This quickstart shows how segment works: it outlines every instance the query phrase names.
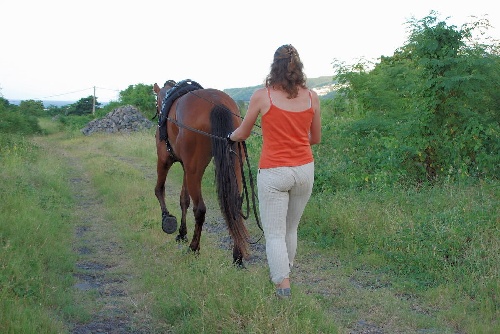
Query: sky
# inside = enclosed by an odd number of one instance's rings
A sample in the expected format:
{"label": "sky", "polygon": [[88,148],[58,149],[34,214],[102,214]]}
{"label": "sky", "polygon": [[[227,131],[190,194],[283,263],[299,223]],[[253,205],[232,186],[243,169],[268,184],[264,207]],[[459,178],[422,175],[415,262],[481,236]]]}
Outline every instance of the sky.
{"label": "sky", "polygon": [[296,47],[303,63],[305,74],[310,78],[334,74],[332,63],[337,60],[347,63],[354,63],[361,58],[375,60],[382,56],[390,56],[407,41],[407,23],[411,18],[421,19],[436,11],[440,19],[458,27],[473,20],[472,16],[488,19],[493,28],[487,34],[500,40],[500,12],[493,0],[417,0],[411,1],[391,0],[325,1],[261,0],[178,0],[174,1],[60,0],[0,0],[0,96],[10,100],[48,100],[75,101],[96,94],[99,102],[117,101],[119,91],[136,84],[162,84],[168,79],[176,80],[191,79],[206,87],[221,89],[255,86],[263,83],[268,73],[274,52],[282,44],[291,44]]}

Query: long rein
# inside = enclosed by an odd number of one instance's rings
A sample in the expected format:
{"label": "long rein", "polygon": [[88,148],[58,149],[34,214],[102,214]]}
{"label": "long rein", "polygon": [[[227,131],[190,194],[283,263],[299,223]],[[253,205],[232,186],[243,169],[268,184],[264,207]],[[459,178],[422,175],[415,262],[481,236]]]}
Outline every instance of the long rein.
{"label": "long rein", "polygon": [[[252,205],[257,225],[262,232],[263,230],[256,208],[254,177],[252,173],[247,151],[247,147],[245,141],[241,142],[237,142],[239,153],[243,149],[244,154],[249,176],[249,181],[252,193],[251,199],[252,201]],[[230,153],[234,154],[238,159],[240,166],[242,178],[243,192],[243,196],[245,197],[246,205],[246,215],[240,211],[240,214],[245,220],[249,218],[250,214],[250,202],[244,168],[244,162],[242,156],[233,150],[233,149],[229,143],[226,144],[229,146]],[[206,136],[227,142],[227,138],[215,135],[211,133],[191,127],[167,116],[166,119],[175,125]],[[188,92],[215,105],[215,103],[196,94],[192,91]],[[232,115],[242,118],[241,116],[234,113],[223,105],[219,106],[227,110]],[[262,234],[257,241],[248,243],[254,244],[259,242],[264,234]],[[260,134],[252,132],[257,135],[261,135]]]}

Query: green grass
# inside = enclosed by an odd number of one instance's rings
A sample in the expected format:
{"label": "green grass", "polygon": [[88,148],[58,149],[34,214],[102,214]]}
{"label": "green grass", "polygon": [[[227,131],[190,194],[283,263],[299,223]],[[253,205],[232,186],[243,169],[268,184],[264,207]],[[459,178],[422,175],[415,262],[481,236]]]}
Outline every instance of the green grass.
{"label": "green grass", "polygon": [[[286,302],[274,299],[266,263],[251,265],[244,271],[232,267],[230,249],[221,249],[215,235],[203,233],[200,254],[193,255],[186,244],[176,244],[174,235],[165,235],[160,228],[160,209],[153,192],[155,177],[155,146],[152,130],[128,135],[96,135],[85,137],[75,132],[58,133],[33,141],[20,137],[0,140],[1,192],[0,258],[2,267],[0,275],[0,332],[65,332],[65,320],[89,316],[76,303],[71,289],[74,255],[71,246],[74,230],[71,222],[73,201],[69,190],[68,167],[49,147],[58,148],[79,159],[103,201],[106,217],[116,225],[116,235],[130,259],[131,282],[138,307],[147,315],[152,327],[176,333],[204,332],[209,333],[323,333],[348,332],[366,322],[390,332],[494,333],[500,330],[499,317],[499,187],[497,181],[412,188],[380,187],[373,189],[340,189],[315,193],[306,209],[300,228],[297,267],[293,274],[294,294],[292,301]],[[178,163],[172,169],[167,182],[167,206],[179,217],[178,201],[180,189],[181,171]],[[216,208],[213,197],[213,172],[209,167],[203,185],[208,208]],[[213,222],[219,213],[209,209],[206,220]],[[193,217],[189,210],[188,237],[193,233]],[[251,234],[257,236],[258,232],[252,219]],[[329,165],[317,165],[320,175]],[[44,141],[40,147],[30,143]],[[331,154],[332,164],[337,163]]]}
{"label": "green grass", "polygon": [[482,182],[474,185],[449,185],[416,190],[390,189],[383,191],[342,191],[329,196],[317,195],[308,206],[300,232],[302,240],[307,240],[316,248],[328,250],[334,248],[342,261],[355,263],[354,268],[367,268],[372,273],[387,280],[384,284],[389,285],[398,293],[416,296],[429,305],[438,304],[435,314],[448,323],[452,323],[468,332],[495,332],[499,327],[498,319],[499,313],[498,297],[500,293],[499,278],[500,267],[499,190],[498,184]]}
{"label": "green grass", "polygon": [[9,136],[8,140],[0,137],[0,178],[1,182],[0,201],[0,262],[1,266],[0,277],[0,333],[49,333],[60,332],[64,327],[60,318],[62,309],[71,309],[74,302],[66,290],[72,285],[72,273],[74,255],[71,248],[71,228],[70,222],[72,200],[65,180],[60,176],[65,174],[65,166],[23,137]]}
{"label": "green grass", "polygon": [[43,130],[45,134],[54,134],[59,132],[63,130],[64,126],[61,122],[54,121],[51,117],[41,117],[43,118],[38,118],[38,123]]}

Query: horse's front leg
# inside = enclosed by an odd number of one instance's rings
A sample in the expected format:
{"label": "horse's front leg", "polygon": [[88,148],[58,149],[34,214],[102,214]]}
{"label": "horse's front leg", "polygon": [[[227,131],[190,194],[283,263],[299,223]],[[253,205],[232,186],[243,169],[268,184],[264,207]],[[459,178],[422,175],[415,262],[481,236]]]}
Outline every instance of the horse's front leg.
{"label": "horse's front leg", "polygon": [[159,202],[161,208],[162,216],[162,227],[163,231],[170,234],[175,232],[177,229],[177,222],[176,217],[172,216],[169,212],[166,206],[165,197],[165,184],[167,175],[170,168],[173,164],[175,162],[168,152],[167,150],[165,141],[159,141],[159,134],[157,129],[156,137],[157,155],[157,181],[155,187],[155,195]]}
{"label": "horse's front leg", "polygon": [[180,196],[180,205],[182,214],[181,217],[181,223],[178,235],[176,239],[179,243],[181,241],[186,242],[187,240],[187,230],[186,221],[187,209],[189,208],[190,204],[190,198],[186,182],[186,176],[184,172],[183,183],[182,188]]}

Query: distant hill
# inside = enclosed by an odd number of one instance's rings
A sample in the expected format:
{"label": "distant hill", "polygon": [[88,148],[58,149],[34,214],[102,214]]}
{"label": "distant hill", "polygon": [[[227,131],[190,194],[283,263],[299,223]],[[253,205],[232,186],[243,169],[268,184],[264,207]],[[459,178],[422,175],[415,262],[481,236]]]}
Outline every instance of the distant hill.
{"label": "distant hill", "polygon": [[[50,106],[62,107],[63,106],[75,103],[77,101],[67,101],[49,100],[44,100],[43,103],[45,108],[47,108]],[[15,105],[19,105],[21,102],[21,100],[9,100],[9,103]]]}
{"label": "distant hill", "polygon": [[[307,78],[307,86],[316,91],[321,99],[331,99],[335,94],[335,84],[332,76],[323,76],[316,78]],[[239,101],[249,101],[251,96],[255,90],[264,87],[264,85],[258,85],[249,87],[224,89],[224,92],[231,96],[234,100]]]}
{"label": "distant hill", "polygon": [[[335,83],[332,76],[322,76],[320,77],[307,79],[307,86],[317,92],[321,99],[332,99],[335,95]],[[247,87],[223,89],[223,90],[235,100],[248,102],[254,91],[263,87],[262,83],[261,85]],[[60,107],[76,103],[76,101],[43,100],[44,107],[47,108],[51,106]],[[21,100],[9,100],[9,103],[16,105],[20,104]],[[108,104],[110,102],[100,102],[102,107]]]}

